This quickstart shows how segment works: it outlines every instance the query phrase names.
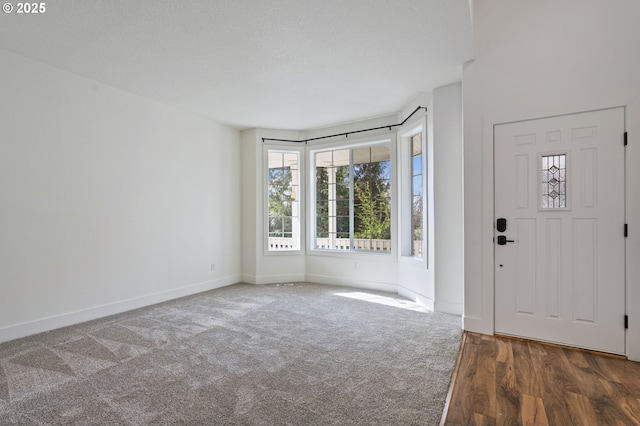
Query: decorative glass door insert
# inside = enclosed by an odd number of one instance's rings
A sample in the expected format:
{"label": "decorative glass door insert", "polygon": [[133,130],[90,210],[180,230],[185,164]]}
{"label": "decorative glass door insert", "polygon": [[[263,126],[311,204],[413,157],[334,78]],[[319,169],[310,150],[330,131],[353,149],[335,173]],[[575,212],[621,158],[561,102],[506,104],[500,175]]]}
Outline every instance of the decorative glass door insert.
{"label": "decorative glass door insert", "polygon": [[567,208],[567,183],[566,179],[567,165],[567,154],[557,154],[553,155],[545,155],[541,156],[541,181],[540,185],[541,199],[541,209],[563,209]]}

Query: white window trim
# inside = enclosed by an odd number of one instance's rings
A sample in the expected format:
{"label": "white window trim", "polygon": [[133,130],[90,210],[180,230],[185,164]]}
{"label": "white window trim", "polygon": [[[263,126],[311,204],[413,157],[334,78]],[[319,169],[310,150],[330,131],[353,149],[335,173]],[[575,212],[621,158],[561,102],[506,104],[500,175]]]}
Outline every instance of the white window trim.
{"label": "white window trim", "polygon": [[[399,192],[398,196],[402,202],[398,204],[396,215],[399,221],[398,226],[398,240],[396,245],[400,248],[398,255],[399,261],[423,268],[428,270],[433,253],[433,149],[428,130],[428,116],[426,113],[406,124],[397,131],[398,147],[398,173],[397,177]],[[411,254],[412,235],[411,210],[408,203],[412,200],[411,175],[411,137],[417,133],[422,132],[423,168],[422,181],[423,189],[423,238],[422,257],[416,257]]]}
{"label": "white window trim", "polygon": [[[298,145],[287,144],[269,143],[264,142],[263,145],[263,166],[262,181],[263,203],[262,211],[263,221],[263,256],[279,256],[304,255],[306,244],[306,206],[305,199],[306,185],[305,148]],[[269,178],[268,155],[268,150],[286,152],[294,152],[298,153],[299,159],[299,202],[300,240],[298,249],[284,250],[269,250],[269,199],[268,188]]]}
{"label": "white window trim", "polygon": [[[385,134],[342,141],[330,141],[307,146],[306,162],[309,166],[306,175],[307,210],[309,218],[307,225],[307,242],[306,249],[308,255],[350,258],[351,259],[368,259],[372,256],[377,256],[381,259],[395,261],[398,252],[397,239],[397,227],[398,221],[396,216],[398,195],[397,175],[396,133],[385,133]],[[391,241],[392,247],[390,252],[382,252],[358,250],[342,250],[320,249],[315,248],[316,223],[315,212],[316,195],[315,190],[315,165],[314,154],[318,152],[355,148],[388,143],[390,148],[391,166],[390,176],[391,184],[391,209],[392,213],[391,222]]]}

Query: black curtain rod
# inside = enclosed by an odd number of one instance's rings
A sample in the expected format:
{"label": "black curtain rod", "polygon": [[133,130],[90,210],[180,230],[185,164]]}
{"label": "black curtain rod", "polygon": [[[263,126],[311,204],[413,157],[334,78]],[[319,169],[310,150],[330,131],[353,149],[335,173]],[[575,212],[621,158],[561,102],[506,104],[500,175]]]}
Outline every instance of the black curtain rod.
{"label": "black curtain rod", "polygon": [[335,137],[339,136],[343,136],[347,137],[351,134],[353,134],[383,129],[388,128],[390,132],[393,127],[398,127],[403,125],[417,112],[421,109],[427,110],[426,107],[419,106],[400,123],[384,126],[377,127],[354,131],[347,132],[307,139],[299,140],[282,139],[272,138],[262,138],[263,143],[266,141],[291,142],[296,143],[307,143],[311,141]]}

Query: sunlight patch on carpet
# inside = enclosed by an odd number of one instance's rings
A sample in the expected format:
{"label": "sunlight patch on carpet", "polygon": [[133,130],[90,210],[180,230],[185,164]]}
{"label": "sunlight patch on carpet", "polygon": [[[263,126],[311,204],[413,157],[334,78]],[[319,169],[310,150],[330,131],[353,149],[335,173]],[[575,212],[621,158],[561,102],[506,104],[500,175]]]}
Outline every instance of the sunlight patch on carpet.
{"label": "sunlight patch on carpet", "polygon": [[426,307],[411,301],[404,299],[399,299],[391,297],[383,296],[376,294],[372,294],[361,292],[348,292],[346,293],[334,293],[334,295],[378,304],[419,312],[423,312],[427,313],[431,311]]}

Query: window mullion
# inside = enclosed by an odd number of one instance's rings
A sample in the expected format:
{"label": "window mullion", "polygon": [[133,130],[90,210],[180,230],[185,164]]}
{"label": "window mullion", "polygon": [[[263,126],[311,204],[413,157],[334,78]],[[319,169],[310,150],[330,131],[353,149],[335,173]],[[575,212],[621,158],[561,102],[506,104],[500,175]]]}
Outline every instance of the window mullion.
{"label": "window mullion", "polygon": [[355,250],[354,231],[354,217],[355,211],[354,204],[355,200],[354,191],[353,161],[353,149],[350,149],[349,152],[349,226],[350,246],[350,250]]}
{"label": "window mullion", "polygon": [[336,175],[337,169],[333,158],[334,154],[332,152],[332,159],[330,168],[328,168],[328,224],[329,248],[336,248],[338,235],[337,234],[337,184]]}

